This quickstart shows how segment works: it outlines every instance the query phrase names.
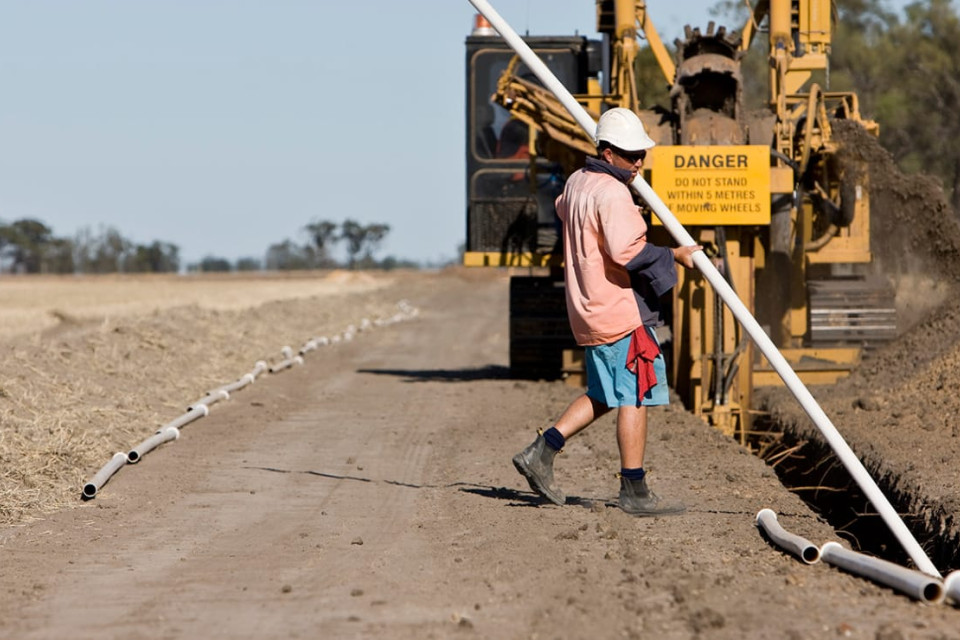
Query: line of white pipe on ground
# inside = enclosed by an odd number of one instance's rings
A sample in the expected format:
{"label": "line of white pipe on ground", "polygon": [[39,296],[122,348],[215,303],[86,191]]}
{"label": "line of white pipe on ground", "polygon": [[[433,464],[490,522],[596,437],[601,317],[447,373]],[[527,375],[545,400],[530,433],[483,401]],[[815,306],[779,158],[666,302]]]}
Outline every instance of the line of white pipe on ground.
{"label": "line of white pipe on ground", "polygon": [[906,568],[885,560],[846,549],[836,542],[831,541],[824,544],[821,549],[821,558],[825,562],[857,575],[871,579],[925,603],[940,603],[944,597],[943,585],[940,580],[922,572]]}
{"label": "line of white pipe on ground", "polygon": [[94,476],[89,482],[84,485],[82,492],[83,498],[90,499],[94,497],[102,486],[122,467],[128,463],[127,454],[118,451]]}
{"label": "line of white pipe on ground", "polygon": [[[786,360],[750,312],[703,251],[693,253],[693,261],[779,375],[821,432],[835,453],[913,561],[921,571],[940,578],[938,571],[865,468]],[[588,113],[522,39],[486,0],[468,0],[485,17],[542,83],[555,95],[583,129],[592,137],[597,125]],[[631,185],[648,204],[679,245],[684,246],[696,245],[695,241],[639,173]]]}
{"label": "line of white pipe on ground", "polygon": [[168,428],[158,430],[155,434],[147,438],[127,453],[128,463],[133,464],[138,463],[142,457],[160,445],[179,438],[181,432],[175,427],[166,427]]}
{"label": "line of white pipe on ground", "polygon": [[[293,356],[292,348],[285,346],[280,350],[288,359],[272,368],[263,359],[256,362],[253,370],[236,381],[207,392],[205,396],[188,407],[187,412],[166,424],[127,453],[119,452],[83,487],[82,494],[85,499],[93,498],[99,489],[125,464],[138,462],[143,456],[165,442],[179,438],[181,427],[209,414],[209,406],[221,400],[228,400],[231,392],[239,390],[254,382],[258,376],[268,371],[272,373],[304,362],[302,348],[299,356]],[[359,330],[355,325],[349,325],[343,336],[347,340],[353,339],[355,333],[374,326],[366,317],[361,322]],[[402,311],[395,316],[404,319],[416,316],[418,310],[405,301],[400,301],[397,305]],[[332,341],[325,337],[314,338],[309,342],[314,344],[310,350],[315,349],[319,345],[328,345],[341,340],[341,336],[337,334]]]}
{"label": "line of white pipe on ground", "polygon": [[767,507],[758,512],[756,519],[756,525],[765,532],[768,538],[778,546],[796,556],[809,565],[820,561],[820,550],[810,541],[798,535],[788,532],[779,524],[776,513]]}

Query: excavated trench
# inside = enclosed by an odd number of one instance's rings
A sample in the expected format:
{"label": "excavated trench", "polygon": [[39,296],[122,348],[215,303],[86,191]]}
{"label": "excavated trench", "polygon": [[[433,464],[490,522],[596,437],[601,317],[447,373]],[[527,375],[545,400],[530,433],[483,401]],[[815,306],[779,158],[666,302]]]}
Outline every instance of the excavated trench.
{"label": "excavated trench", "polygon": [[[859,487],[825,441],[808,433],[801,433],[792,422],[766,414],[754,423],[755,434],[749,444],[776,473],[780,481],[787,489],[796,494],[814,511],[833,526],[839,536],[846,540],[852,548],[906,566],[911,566],[910,559]],[[911,487],[896,473],[884,468],[870,460],[860,458],[863,464],[933,562],[944,574],[960,568],[960,527],[955,513],[950,513],[944,506],[929,503],[915,487]]]}
{"label": "excavated trench", "polygon": [[[960,224],[939,183],[928,176],[904,176],[877,139],[852,122],[836,121],[834,131],[846,161],[869,167],[873,272],[890,280],[896,291],[899,337],[870,355],[850,377],[829,388],[811,390],[938,569],[945,573],[960,568],[960,489],[954,462],[960,455],[960,365],[960,237]],[[853,548],[908,566],[909,558],[824,439],[785,389],[761,393],[755,398],[760,415],[753,424],[752,448],[777,474],[781,482],[826,519]]]}

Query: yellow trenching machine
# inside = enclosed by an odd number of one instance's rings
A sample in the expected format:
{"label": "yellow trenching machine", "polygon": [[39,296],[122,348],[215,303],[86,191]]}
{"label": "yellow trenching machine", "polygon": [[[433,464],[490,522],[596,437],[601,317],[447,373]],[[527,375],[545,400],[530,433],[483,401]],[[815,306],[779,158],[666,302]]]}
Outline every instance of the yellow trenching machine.
{"label": "yellow trenching machine", "polygon": [[[855,126],[877,135],[876,123],[861,118],[855,93],[826,91],[833,14],[831,0],[759,0],[740,32],[709,24],[705,32],[687,27],[671,56],[653,26],[644,0],[596,0],[598,41],[578,36],[526,37],[527,43],[596,119],[607,107],[627,107],[638,113],[657,144],[644,165],[645,178],[709,255],[806,384],[831,383],[854,367],[864,346],[895,336],[896,323],[890,286],[870,278],[870,215],[867,171],[843,153],[840,131]],[[529,275],[511,277],[510,360],[515,377],[580,379],[580,357],[567,326],[561,268],[562,252],[553,202],[565,180],[595,149],[593,142],[478,15],[475,31],[467,39],[467,223],[466,266],[530,267]],[[689,408],[730,435],[747,433],[752,388],[780,382],[699,273],[682,271],[673,296],[664,343],[674,387]],[[758,32],[768,34],[769,98],[767,107],[750,113],[743,107],[741,62]],[[669,88],[670,106],[644,109],[637,98],[639,40],[649,46]],[[654,219],[650,238],[659,245],[673,243]]]}

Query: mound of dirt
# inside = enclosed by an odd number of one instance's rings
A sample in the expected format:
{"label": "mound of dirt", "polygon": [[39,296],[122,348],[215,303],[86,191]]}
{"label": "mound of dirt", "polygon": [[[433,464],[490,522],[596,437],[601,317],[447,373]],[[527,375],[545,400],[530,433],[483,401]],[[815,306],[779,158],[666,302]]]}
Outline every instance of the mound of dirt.
{"label": "mound of dirt", "polygon": [[950,206],[938,181],[930,176],[903,174],[896,165],[891,154],[881,146],[878,140],[855,122],[842,120],[834,122],[834,134],[840,144],[839,159],[848,166],[859,164],[868,166],[871,215],[871,247],[878,272],[893,277],[921,273],[933,278],[946,278],[955,283],[960,282],[960,224]]}

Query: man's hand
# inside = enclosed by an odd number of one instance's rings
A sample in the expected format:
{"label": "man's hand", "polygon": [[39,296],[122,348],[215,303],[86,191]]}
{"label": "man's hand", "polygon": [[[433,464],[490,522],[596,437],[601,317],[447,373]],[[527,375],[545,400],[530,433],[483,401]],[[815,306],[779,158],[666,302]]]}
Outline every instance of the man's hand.
{"label": "man's hand", "polygon": [[691,245],[671,249],[673,253],[674,260],[688,269],[693,269],[694,267],[692,254],[703,249],[702,245]]}

